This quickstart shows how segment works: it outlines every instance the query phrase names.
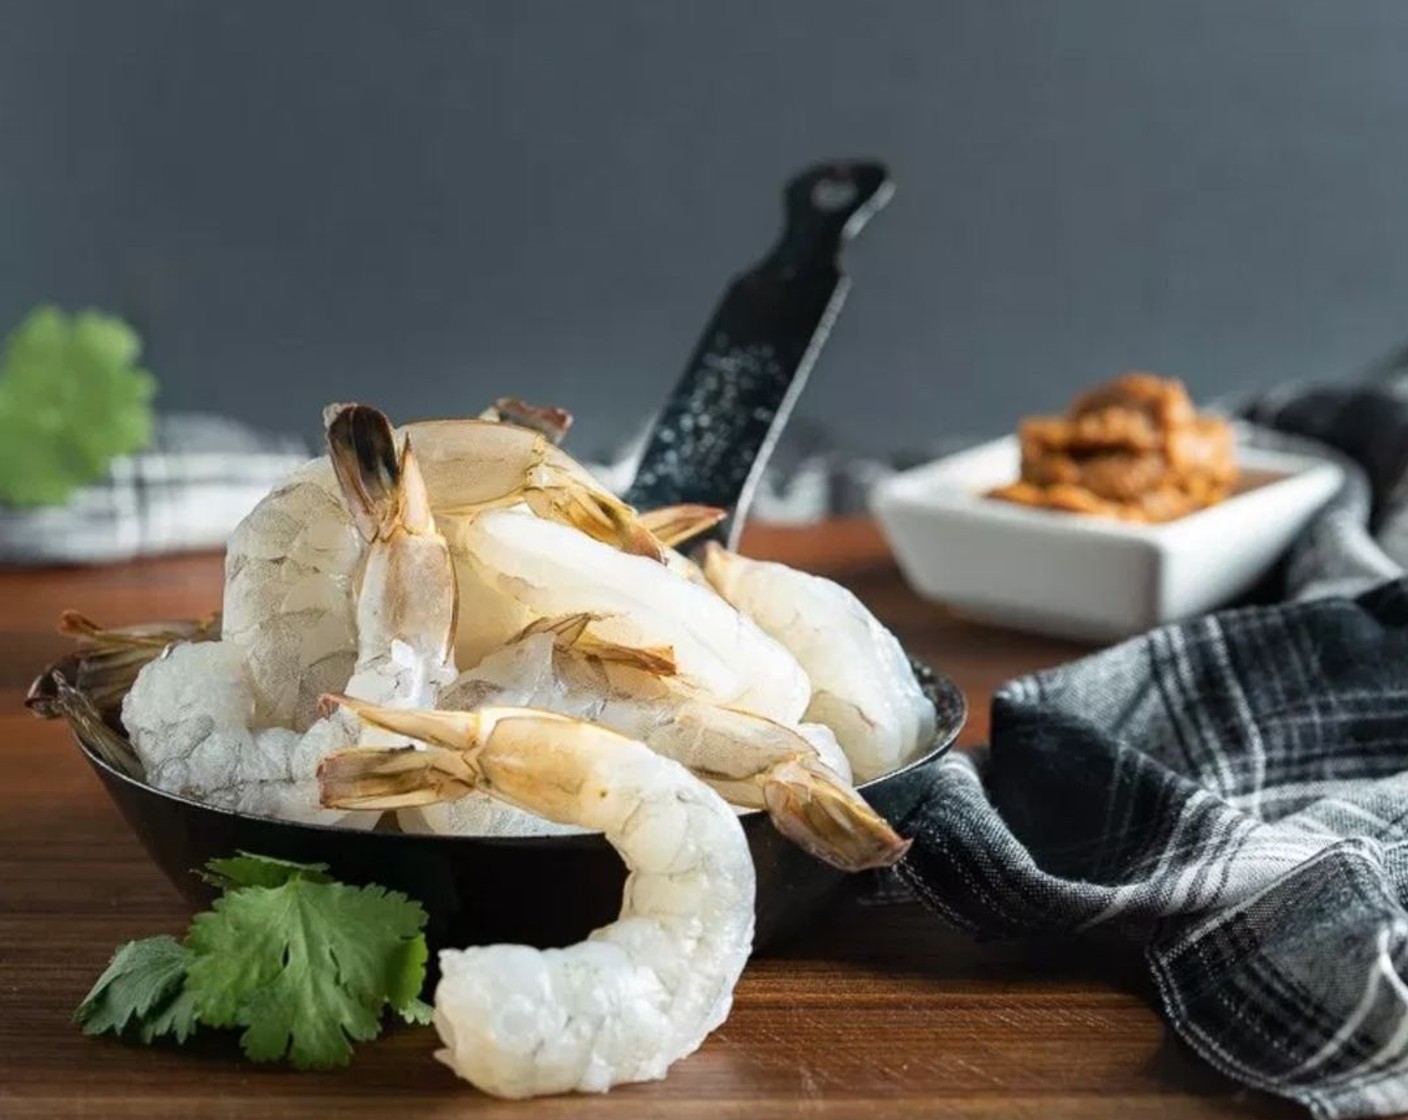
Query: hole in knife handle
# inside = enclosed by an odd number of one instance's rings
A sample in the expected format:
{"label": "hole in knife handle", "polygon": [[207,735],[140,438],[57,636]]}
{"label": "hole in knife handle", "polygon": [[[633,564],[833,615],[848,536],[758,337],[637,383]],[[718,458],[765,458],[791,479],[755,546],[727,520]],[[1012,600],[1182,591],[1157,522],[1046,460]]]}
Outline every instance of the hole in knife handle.
{"label": "hole in knife handle", "polygon": [[823,178],[813,186],[811,196],[812,205],[824,212],[831,212],[847,208],[855,201],[859,189],[850,180]]}

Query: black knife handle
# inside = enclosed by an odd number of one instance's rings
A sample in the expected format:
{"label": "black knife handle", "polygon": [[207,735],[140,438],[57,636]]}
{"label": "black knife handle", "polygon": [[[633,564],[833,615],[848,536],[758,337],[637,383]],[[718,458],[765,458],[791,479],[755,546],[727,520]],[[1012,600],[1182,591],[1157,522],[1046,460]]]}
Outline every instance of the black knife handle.
{"label": "black knife handle", "polygon": [[852,161],[816,165],[790,180],[785,191],[786,218],[783,232],[767,257],[731,282],[648,438],[626,500],[643,510],[685,502],[723,507],[731,514],[711,535],[732,544],[741,528],[756,483],[846,295],[847,282],[837,262],[841,248],[889,198],[894,190],[883,164]]}

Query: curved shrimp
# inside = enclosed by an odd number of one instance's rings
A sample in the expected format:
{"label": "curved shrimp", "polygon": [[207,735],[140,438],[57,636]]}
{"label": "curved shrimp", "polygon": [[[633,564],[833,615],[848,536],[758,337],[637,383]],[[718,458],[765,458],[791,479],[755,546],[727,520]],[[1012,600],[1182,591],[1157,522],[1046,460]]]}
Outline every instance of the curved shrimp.
{"label": "curved shrimp", "polygon": [[933,736],[936,719],[934,708],[921,690],[899,642],[850,591],[833,582],[780,564],[747,559],[711,543],[706,549],[703,566],[706,578],[718,593],[789,650],[805,669],[813,690],[805,718],[829,726],[848,755],[858,781],[868,780],[898,766]]}
{"label": "curved shrimp", "polygon": [[[350,405],[332,415],[328,429],[330,452],[352,523],[367,543],[356,606],[357,658],[344,684],[349,692],[383,704],[426,706],[455,674],[451,651],[456,608],[453,568],[445,542],[436,529],[414,454],[408,444],[398,455],[389,421],[374,409]],[[258,724],[255,691],[240,646],[227,640],[177,645],[142,670],[123,703],[122,718],[151,785],[230,809],[297,820],[342,819],[319,806],[315,764],[326,752],[355,743],[361,724],[348,712],[317,721],[305,730]]]}
{"label": "curved shrimp", "polygon": [[[355,584],[367,546],[343,497],[332,459],[325,457],[303,465],[262,500],[234,531],[226,553],[223,634],[244,652],[258,723],[304,730],[315,720],[318,695],[342,687],[357,660]],[[442,420],[407,425],[399,434],[414,443],[430,507],[443,533],[453,542],[457,525],[483,510],[522,502],[540,516],[559,520],[617,548],[659,561],[664,549],[633,513],[540,431],[490,420]]]}
{"label": "curved shrimp", "polygon": [[671,649],[679,674],[716,701],[791,725],[806,709],[812,691],[800,664],[786,649],[708,588],[681,576],[668,566],[623,553],[570,528],[512,510],[493,510],[458,525],[454,541],[461,592],[475,607],[460,623],[456,655],[461,664],[474,665],[539,619],[581,614],[597,616],[595,631],[601,639],[623,647]]}
{"label": "curved shrimp", "polygon": [[[508,706],[546,710],[603,725],[681,763],[737,807],[767,810],[777,829],[817,858],[848,871],[892,865],[909,846],[823,759],[814,744],[799,732],[758,715],[718,705],[676,677],[668,651],[631,649],[600,640],[591,632],[598,620],[580,615],[535,624],[515,641],[460,677],[440,694],[442,710]],[[464,798],[401,811],[398,818],[409,831],[464,832],[537,832],[532,819],[491,798],[466,790]]]}
{"label": "curved shrimp", "polygon": [[342,700],[372,725],[445,748],[437,751],[353,749],[326,757],[320,769],[325,801],[337,805],[391,808],[424,799],[429,786],[440,779],[486,792],[549,819],[604,833],[629,868],[620,917],[570,948],[542,950],[507,944],[441,952],[434,1020],[444,1046],[436,1057],[484,1091],[511,1099],[569,1091],[603,1091],[615,1084],[662,1078],[670,1064],[694,1051],[728,1014],[734,987],[752,947],[755,871],[740,824],[722,799],[678,764],[602,727],[548,713],[494,708],[452,713],[380,709]]}

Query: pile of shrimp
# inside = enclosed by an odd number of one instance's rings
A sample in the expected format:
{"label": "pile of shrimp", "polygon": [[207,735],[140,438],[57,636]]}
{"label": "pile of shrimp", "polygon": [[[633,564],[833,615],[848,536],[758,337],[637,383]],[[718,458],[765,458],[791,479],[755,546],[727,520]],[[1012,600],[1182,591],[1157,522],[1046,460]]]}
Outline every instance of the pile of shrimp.
{"label": "pile of shrimp", "polygon": [[560,951],[505,945],[443,951],[435,1005],[442,1061],[482,1090],[508,1098],[608,1087],[661,1076],[723,1021],[753,940],[754,870],[738,814],[762,809],[782,833],[817,858],[849,871],[892,865],[909,846],[856,792],[855,785],[902,765],[932,739],[935,716],[895,638],[843,587],[779,564],[753,561],[711,544],[691,558],[679,548],[718,521],[721,511],[690,505],[641,513],[622,503],[557,446],[571,418],[506,399],[479,418],[410,424],[400,429],[368,405],[331,405],[325,414],[328,454],[296,471],[251,511],[227,546],[222,628],[217,640],[176,642],[141,671],[123,702],[122,719],[150,784],[236,812],[359,828],[382,824],[422,833],[528,836],[601,831],[630,870],[618,920]]}

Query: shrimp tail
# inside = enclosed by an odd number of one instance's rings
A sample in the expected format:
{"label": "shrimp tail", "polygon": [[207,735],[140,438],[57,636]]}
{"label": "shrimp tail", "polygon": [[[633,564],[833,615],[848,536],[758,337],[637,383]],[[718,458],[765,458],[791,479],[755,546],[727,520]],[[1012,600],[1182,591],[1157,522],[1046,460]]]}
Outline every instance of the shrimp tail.
{"label": "shrimp tail", "polygon": [[27,707],[43,718],[65,717],[75,734],[107,764],[127,776],[139,779],[144,778],[144,767],[129,741],[109,724],[88,692],[69,683],[64,671],[56,666],[32,684],[25,702]]}
{"label": "shrimp tail", "polygon": [[707,580],[726,600],[734,593],[734,579],[738,571],[737,555],[712,540],[706,544],[699,561]]}
{"label": "shrimp tail", "polygon": [[57,628],[59,633],[78,640],[82,648],[104,651],[153,649],[159,651],[174,642],[205,640],[219,635],[220,619],[218,612],[199,620],[180,620],[146,623],[122,627],[104,627],[78,611],[66,610],[61,613]]}
{"label": "shrimp tail", "polygon": [[572,652],[588,659],[628,666],[658,677],[675,676],[677,669],[673,648],[669,646],[636,647],[603,639],[589,630],[590,625],[611,616],[586,612],[579,612],[566,615],[536,619],[516,635],[510,644],[537,634],[551,634],[556,649]]}
{"label": "shrimp tail", "polygon": [[531,482],[523,491],[523,499],[538,516],[572,526],[597,540],[612,544],[624,552],[664,563],[665,553],[663,544],[642,522],[634,509],[609,493],[588,488],[571,476],[560,476],[549,464],[542,468],[542,481]]}
{"label": "shrimp tail", "polygon": [[144,623],[119,627],[104,627],[77,611],[67,610],[60,615],[57,631],[77,641],[72,684],[101,712],[117,708],[143,668],[174,643],[219,640],[221,620],[218,613],[201,620],[178,620]]}
{"label": "shrimp tail", "polygon": [[325,415],[330,458],[347,505],[365,541],[386,540],[398,530],[418,535],[435,531],[426,487],[408,441],[398,454],[395,432],[386,414],[371,406],[350,404],[330,406]]}
{"label": "shrimp tail", "polygon": [[763,799],[771,819],[780,832],[813,856],[843,870],[852,872],[891,866],[903,856],[912,842],[902,837],[852,789],[837,779],[823,764],[808,758],[793,758],[771,768],[763,778]]}
{"label": "shrimp tail", "polygon": [[652,533],[660,542],[669,547],[677,547],[718,524],[727,516],[727,511],[723,508],[694,504],[682,504],[662,508],[642,513],[639,518],[642,525]]}
{"label": "shrimp tail", "polygon": [[325,694],[319,700],[319,712],[325,716],[338,707],[346,708],[366,723],[389,732],[452,750],[467,751],[481,745],[495,722],[491,714],[474,711],[446,711],[426,709],[408,709],[383,707],[341,694]]}
{"label": "shrimp tail", "polygon": [[323,807],[342,809],[397,809],[455,800],[474,791],[477,773],[461,753],[437,747],[418,749],[409,746],[389,748],[351,748],[331,753],[320,761],[317,773]]}
{"label": "shrimp tail", "polygon": [[508,396],[497,398],[491,406],[479,415],[481,419],[516,425],[539,433],[555,446],[560,445],[573,424],[573,415],[568,411],[559,407],[533,405],[517,397]]}

